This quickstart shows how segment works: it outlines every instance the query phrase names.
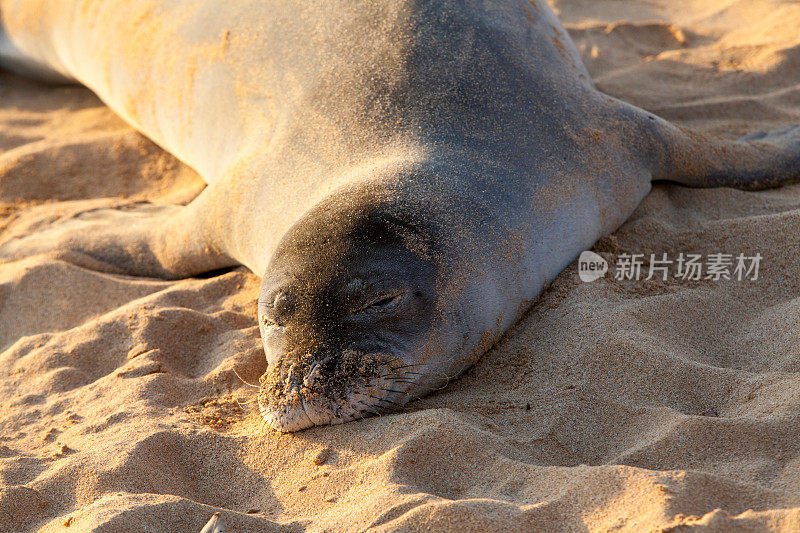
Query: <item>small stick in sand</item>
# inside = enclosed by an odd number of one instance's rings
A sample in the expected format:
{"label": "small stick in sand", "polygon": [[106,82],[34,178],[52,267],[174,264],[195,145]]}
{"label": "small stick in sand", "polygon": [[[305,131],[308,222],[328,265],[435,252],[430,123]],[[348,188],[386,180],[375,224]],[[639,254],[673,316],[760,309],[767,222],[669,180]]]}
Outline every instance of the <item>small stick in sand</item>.
{"label": "small stick in sand", "polygon": [[201,533],[226,533],[226,527],[224,519],[218,511],[212,515],[211,519],[207,522],[200,532]]}

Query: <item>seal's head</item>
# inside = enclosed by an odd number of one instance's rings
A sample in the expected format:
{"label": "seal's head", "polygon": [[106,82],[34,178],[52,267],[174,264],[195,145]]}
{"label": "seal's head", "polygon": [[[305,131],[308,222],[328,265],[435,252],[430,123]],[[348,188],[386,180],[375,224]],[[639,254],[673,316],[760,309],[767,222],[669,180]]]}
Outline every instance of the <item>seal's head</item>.
{"label": "seal's head", "polygon": [[426,379],[430,329],[435,326],[437,261],[429,229],[420,226],[395,207],[369,204],[360,208],[334,201],[313,210],[284,235],[265,273],[259,300],[259,322],[269,369],[260,379],[259,405],[262,416],[270,426],[281,431],[294,431],[317,425],[342,423],[401,406],[433,383]]}

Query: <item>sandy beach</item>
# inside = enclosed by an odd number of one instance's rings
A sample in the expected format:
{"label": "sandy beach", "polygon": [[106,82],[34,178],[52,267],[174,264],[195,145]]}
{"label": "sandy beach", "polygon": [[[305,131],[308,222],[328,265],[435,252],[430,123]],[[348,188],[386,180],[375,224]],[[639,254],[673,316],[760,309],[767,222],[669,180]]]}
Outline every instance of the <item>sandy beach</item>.
{"label": "sandy beach", "polygon": [[[232,531],[633,531],[799,531],[800,521],[800,184],[761,192],[689,188],[661,182],[620,229],[592,249],[612,265],[628,254],[760,255],[758,279],[660,279],[580,281],[576,262],[559,276],[534,306],[477,365],[442,391],[411,403],[403,412],[285,435],[267,429],[257,414],[255,385],[267,368],[255,318],[259,278],[243,267],[192,279],[165,281],[101,273],[75,266],[54,252],[0,265],[0,531],[197,531],[219,510]],[[600,90],[684,126],[728,138],[800,122],[800,4],[787,0],[551,0]],[[129,127],[88,90],[77,86],[49,86],[0,72],[0,243],[88,210],[112,206],[187,203],[204,188],[196,173]]]}

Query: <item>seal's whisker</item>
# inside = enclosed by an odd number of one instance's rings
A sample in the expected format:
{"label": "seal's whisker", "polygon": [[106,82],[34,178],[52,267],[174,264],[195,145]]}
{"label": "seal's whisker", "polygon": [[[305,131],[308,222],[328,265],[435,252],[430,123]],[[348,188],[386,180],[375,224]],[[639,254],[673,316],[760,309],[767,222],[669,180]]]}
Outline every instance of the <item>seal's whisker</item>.
{"label": "seal's whisker", "polygon": [[402,368],[420,366],[427,366],[445,363],[447,363],[447,361],[441,360],[432,360],[434,361],[430,361],[419,363],[406,364],[394,368]]}
{"label": "seal's whisker", "polygon": [[[384,401],[394,405],[399,405],[394,402],[369,394],[361,392],[354,392],[354,394],[358,394],[360,395],[369,397],[379,401]],[[363,402],[358,402],[365,406],[367,404],[363,404]]]}
{"label": "seal's whisker", "polygon": [[244,380],[238,373],[235,368],[232,367],[231,369],[233,372],[240,380],[244,384],[257,389],[260,389],[260,386],[256,385],[254,385]]}
{"label": "seal's whisker", "polygon": [[414,367],[425,366],[430,364],[432,363],[421,363],[417,364],[409,364],[403,365],[396,367],[392,367],[393,370],[399,370],[401,369]]}
{"label": "seal's whisker", "polygon": [[378,400],[378,401],[390,404],[392,407],[392,409],[398,409],[402,407],[402,405],[390,400],[384,399],[383,399]]}
{"label": "seal's whisker", "polygon": [[363,402],[363,401],[359,401],[356,403],[363,405],[364,407],[361,412],[368,412],[376,416],[380,417],[382,416],[380,412],[373,411],[369,409],[369,405]]}
{"label": "seal's whisker", "polygon": [[413,364],[408,364],[396,367],[391,367],[392,370],[401,370],[406,368],[425,367],[439,365],[443,364],[447,364],[447,361],[434,361],[430,362]]}
{"label": "seal's whisker", "polygon": [[403,375],[385,374],[387,375],[382,375],[377,379],[382,380],[394,380],[405,379],[409,380],[413,378],[409,378]]}
{"label": "seal's whisker", "polygon": [[439,387],[433,388],[430,390],[435,391],[439,391],[445,389],[449,384],[455,377],[446,377],[446,381],[447,380],[444,384]]}
{"label": "seal's whisker", "polygon": [[393,405],[397,406],[401,406],[395,402],[392,401],[387,399],[377,397],[373,395],[366,395],[368,396],[382,402],[386,402]]}
{"label": "seal's whisker", "polygon": [[411,377],[406,376],[406,374],[412,374],[424,376],[437,375],[443,377],[447,379],[452,379],[452,376],[443,372],[437,371],[431,371],[426,373],[410,373],[406,372],[402,374],[391,376],[393,375],[385,375],[380,377],[387,379],[390,379],[395,382],[399,382],[416,383]]}
{"label": "seal's whisker", "polygon": [[405,372],[405,371],[400,373],[384,374],[380,376],[383,378],[389,377],[388,378],[394,377],[398,378],[413,379],[411,378],[406,376],[423,375],[427,375],[423,373],[411,372]]}
{"label": "seal's whisker", "polygon": [[353,417],[351,420],[354,421],[367,419],[367,416],[363,414],[363,411],[359,411],[358,415]]}

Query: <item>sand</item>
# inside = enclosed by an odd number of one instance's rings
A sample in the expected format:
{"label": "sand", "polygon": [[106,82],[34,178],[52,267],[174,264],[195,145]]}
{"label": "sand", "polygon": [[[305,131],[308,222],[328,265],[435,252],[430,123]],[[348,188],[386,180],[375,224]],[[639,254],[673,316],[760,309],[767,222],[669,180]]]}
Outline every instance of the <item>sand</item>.
{"label": "sand", "polygon": [[[44,255],[0,265],[0,531],[198,531],[214,512],[221,511],[231,531],[374,530],[681,531],[691,526],[714,531],[800,529],[800,186],[762,192],[696,190],[660,183],[625,225],[594,248],[612,264],[626,253],[762,254],[758,281],[669,280],[580,282],[575,263],[557,278],[533,308],[473,369],[441,392],[413,403],[402,413],[282,436],[265,428],[255,412],[255,391],[236,376],[255,384],[266,367],[255,320],[258,277],[242,268],[201,278],[169,282],[96,273]],[[800,121],[800,5],[787,0],[558,0],[553,1],[600,89],[683,125],[731,138]],[[134,202],[184,203],[204,186],[195,174],[126,125],[84,88],[45,86],[0,73],[0,241],[31,232],[55,220],[90,208]]]}

